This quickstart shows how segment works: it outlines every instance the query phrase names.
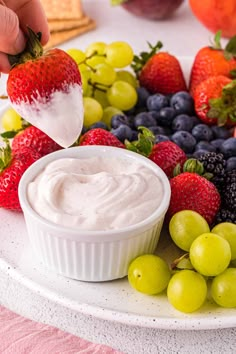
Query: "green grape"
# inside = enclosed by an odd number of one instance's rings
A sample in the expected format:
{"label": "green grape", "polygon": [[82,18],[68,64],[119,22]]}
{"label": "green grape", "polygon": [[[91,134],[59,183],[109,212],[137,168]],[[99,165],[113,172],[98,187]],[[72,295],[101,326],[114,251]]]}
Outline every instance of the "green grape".
{"label": "green grape", "polygon": [[102,120],[110,129],[111,125],[111,118],[114,116],[112,115],[118,114],[122,114],[124,113],[120,110],[114,107],[110,106],[109,106],[105,108],[104,108]]}
{"label": "green grape", "polygon": [[106,92],[102,91],[98,89],[95,89],[94,94],[94,98],[101,104],[103,108],[105,108],[109,106],[109,102],[108,101]]}
{"label": "green grape", "polygon": [[83,91],[83,96],[86,97],[93,97],[94,95],[94,89],[92,85],[88,82],[86,91],[84,93]]}
{"label": "green grape", "polygon": [[138,96],[137,98],[137,93],[133,86],[132,87],[129,83],[122,81],[115,81],[112,86],[108,89],[107,94],[108,100],[112,106],[113,106],[123,111],[126,111],[134,107],[137,102]]}
{"label": "green grape", "polygon": [[227,308],[231,308],[236,307],[236,268],[227,268],[225,271],[214,278],[211,285],[211,293],[212,297],[214,300],[219,306]]}
{"label": "green grape", "polygon": [[91,73],[91,69],[85,64],[83,63],[79,65],[78,66],[80,73],[82,72],[86,72]]}
{"label": "green grape", "polygon": [[83,94],[85,94],[88,88],[88,80],[87,76],[85,72],[81,72],[80,75],[81,73],[81,78],[82,84]]}
{"label": "green grape", "polygon": [[90,80],[91,76],[91,71],[88,67],[83,64],[81,64],[80,66],[79,64],[79,68],[81,77],[83,91],[83,95],[87,95],[86,93],[88,89],[88,81]]}
{"label": "green grape", "polygon": [[97,54],[100,55],[105,55],[106,48],[107,44],[103,42],[96,42],[92,43],[87,47],[85,51],[86,55],[87,58]]}
{"label": "green grape", "polygon": [[109,85],[110,85],[115,81],[116,77],[116,73],[114,69],[109,65],[105,63],[106,64],[99,64],[94,67],[94,71],[91,72],[91,79],[92,83],[96,83],[108,86]]}
{"label": "green grape", "polygon": [[127,82],[128,83],[135,88],[137,88],[138,84],[136,77],[132,73],[127,70],[120,70],[116,72],[116,81],[118,80]]}
{"label": "green grape", "polygon": [[236,224],[235,224],[228,222],[224,222],[215,226],[211,231],[211,232],[219,235],[226,239],[229,243],[231,250],[231,259],[234,260],[236,259]]}
{"label": "green grape", "polygon": [[225,270],[228,266],[230,262],[231,258],[231,251],[229,243],[222,237],[216,234],[212,233],[204,233],[196,238],[193,242],[190,248],[189,254],[191,263],[196,270],[201,274],[205,276],[215,276],[219,274]]}
{"label": "green grape", "polygon": [[206,281],[202,275],[192,270],[182,270],[175,273],[170,280],[167,289],[167,294],[168,300],[174,308],[181,312],[190,313],[195,311],[199,309],[204,303],[206,299],[207,295],[207,285]]}
{"label": "green grape", "polygon": [[230,263],[230,267],[235,267],[236,269],[236,259],[232,260]]}
{"label": "green grape", "polygon": [[171,273],[168,265],[165,260],[164,260],[158,256],[150,254],[146,254],[138,257],[132,261],[129,267],[128,272],[128,279],[131,286],[138,291],[150,295],[154,295],[159,293],[166,289],[171,276]]}
{"label": "green grape", "polygon": [[88,127],[93,124],[101,120],[103,114],[103,110],[102,107],[99,102],[98,102],[93,98],[89,97],[85,97],[83,98],[84,108],[84,125]]}
{"label": "green grape", "polygon": [[106,65],[105,57],[103,56],[98,56],[96,55],[92,57],[91,58],[86,60],[86,64],[90,66],[90,67],[94,67],[99,64],[103,64],[105,63]]}
{"label": "green grape", "polygon": [[20,115],[12,108],[8,108],[3,114],[1,118],[1,120],[2,126],[5,131],[20,130],[22,127],[22,120]]}
{"label": "green grape", "polygon": [[68,49],[66,52],[76,61],[77,65],[78,65],[83,62],[85,61],[86,57],[85,53],[82,51],[78,49],[70,48],[72,49]]}
{"label": "green grape", "polygon": [[170,221],[169,226],[169,232],[174,243],[180,248],[185,251],[189,251],[191,245],[195,238],[204,233],[210,232],[209,226],[206,220],[198,213],[194,211],[190,210],[183,210],[173,215]]}
{"label": "green grape", "polygon": [[121,41],[115,41],[117,42],[113,42],[106,47],[106,59],[107,63],[108,63],[115,68],[122,68],[127,66],[131,64],[134,55],[131,47],[128,43]]}

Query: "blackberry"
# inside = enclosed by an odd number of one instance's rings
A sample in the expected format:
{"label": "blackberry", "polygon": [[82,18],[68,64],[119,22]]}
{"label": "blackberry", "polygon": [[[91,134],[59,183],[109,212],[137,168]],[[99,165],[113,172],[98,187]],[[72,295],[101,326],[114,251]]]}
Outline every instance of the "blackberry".
{"label": "blackberry", "polygon": [[217,214],[215,219],[214,222],[216,224],[223,223],[221,222],[226,222],[235,223],[236,225],[236,213],[235,211],[231,211],[227,209],[221,208]]}
{"label": "blackberry", "polygon": [[197,159],[203,164],[205,172],[207,172],[213,174],[213,176],[211,180],[212,184],[213,182],[220,192],[222,188],[225,183],[225,175],[226,161],[223,154],[214,152],[209,152],[205,153]]}
{"label": "blackberry", "polygon": [[232,212],[236,213],[236,169],[234,169],[234,170],[226,172],[225,175],[224,181],[224,185],[221,192],[222,205],[225,206],[227,206],[227,209],[232,211]]}
{"label": "blackberry", "polygon": [[230,185],[234,183],[236,183],[236,169],[232,169],[234,170],[228,171],[225,173],[225,186]]}

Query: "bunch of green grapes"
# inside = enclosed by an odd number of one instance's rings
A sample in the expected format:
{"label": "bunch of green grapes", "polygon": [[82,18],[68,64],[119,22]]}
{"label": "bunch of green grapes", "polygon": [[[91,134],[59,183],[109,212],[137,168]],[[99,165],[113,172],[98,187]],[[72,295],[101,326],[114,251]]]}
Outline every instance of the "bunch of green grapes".
{"label": "bunch of green grapes", "polygon": [[208,294],[220,307],[236,307],[236,225],[228,222],[221,223],[213,227],[211,230],[205,219],[197,212],[190,210],[184,210],[175,214],[170,221],[169,228],[171,238],[178,247],[185,252],[180,258],[174,261],[171,265],[167,264],[165,260],[158,256],[154,255],[142,255],[132,261],[129,267],[128,274],[128,279],[131,286],[139,292],[149,295],[155,295],[165,291],[169,302],[173,307],[179,311],[186,313],[194,312],[201,308],[206,301]]}
{"label": "bunch of green grapes", "polygon": [[81,74],[84,102],[84,108],[85,112],[84,119],[84,126],[90,126],[99,121],[103,121],[109,128],[111,119],[114,114],[121,113],[134,107],[137,101],[137,81],[135,75],[126,68],[131,64],[134,55],[131,47],[128,43],[121,41],[117,41],[109,44],[102,42],[95,42],[89,45],[85,51],[78,49],[70,49],[66,51],[77,63]]}
{"label": "bunch of green grapes", "polygon": [[[233,265],[236,259],[236,225],[228,222],[221,223],[210,229],[205,219],[199,214],[190,210],[184,210],[175,214],[170,221],[169,228],[170,234],[175,244],[181,249],[188,252],[189,263],[193,269],[186,269],[178,271],[172,278],[168,286],[167,293],[170,303],[179,310],[185,312],[192,312],[199,308],[205,301],[207,294],[206,279],[209,279],[210,294],[212,298],[219,306],[226,307],[236,307],[236,270]],[[198,288],[193,290],[196,283]]]}

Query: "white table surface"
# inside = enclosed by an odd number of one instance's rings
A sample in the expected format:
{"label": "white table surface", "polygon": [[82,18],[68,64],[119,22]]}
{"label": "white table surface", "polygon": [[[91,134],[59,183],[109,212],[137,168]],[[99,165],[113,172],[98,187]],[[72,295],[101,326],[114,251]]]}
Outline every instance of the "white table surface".
{"label": "white table surface", "polygon": [[[71,311],[61,313],[57,311],[59,305],[50,299],[41,299],[38,293],[31,294],[28,288],[19,285],[16,279],[12,280],[11,273],[1,268],[0,273],[0,278],[4,286],[0,292],[0,302],[19,313],[33,319],[44,321],[90,340],[106,344],[127,353],[141,354],[154,353],[197,353],[236,353],[236,328],[229,328],[197,331],[193,330],[186,331],[154,329],[118,324],[80,314],[77,319],[72,317]],[[135,17],[120,7],[111,8],[108,0],[83,0],[85,13],[97,21],[97,29],[90,32],[61,45],[61,48],[66,49],[74,47],[84,49],[93,41],[104,41],[108,43],[117,40],[125,40],[129,42],[137,53],[147,49],[146,41],[153,43],[160,39],[164,44],[164,49],[177,56],[194,56],[199,48],[208,44],[213,35],[196,20],[189,10],[187,2],[179,9],[171,20],[166,21],[152,22]],[[0,93],[4,93],[6,76],[4,74],[0,80]],[[32,305],[30,310],[27,306],[27,300]],[[16,301],[13,300],[12,293],[16,294]],[[25,297],[26,301],[22,300],[22,307],[19,301]],[[40,310],[41,305],[46,311]],[[57,314],[53,317],[52,313]]]}

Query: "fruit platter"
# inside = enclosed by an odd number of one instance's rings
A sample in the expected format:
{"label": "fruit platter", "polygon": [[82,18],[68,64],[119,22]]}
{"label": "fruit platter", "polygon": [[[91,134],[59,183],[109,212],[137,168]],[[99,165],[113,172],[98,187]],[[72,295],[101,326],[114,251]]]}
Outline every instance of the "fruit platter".
{"label": "fruit platter", "polygon": [[[131,47],[123,41],[106,44],[102,42],[91,43],[85,51],[75,47],[62,54],[57,54],[66,67],[72,61],[69,76],[73,73],[73,84],[82,86],[83,95],[79,96],[80,88],[75,92],[79,97],[74,108],[83,105],[84,111],[72,112],[72,119],[67,121],[78,138],[72,142],[60,138],[38,119],[38,102],[32,110],[28,106],[30,99],[23,83],[15,84],[15,77],[23,77],[17,71],[21,64],[13,66],[8,79],[8,103],[1,112],[2,161],[0,179],[1,254],[0,265],[3,274],[1,296],[12,309],[17,310],[21,295],[27,296],[27,300],[23,306],[23,312],[27,314],[33,311],[37,319],[53,323],[48,307],[56,303],[62,313],[82,314],[115,323],[155,329],[178,330],[200,330],[236,327],[236,267],[236,238],[235,191],[236,151],[235,82],[236,58],[225,59],[224,53],[232,50],[232,42],[225,48],[219,48],[219,33],[216,33],[216,48],[207,46],[199,50],[195,58],[177,58],[163,50],[161,41],[154,45],[148,44],[148,50],[135,56]],[[59,266],[56,271],[47,267],[43,258],[37,257],[37,246],[32,252],[31,234],[33,229],[28,222],[22,189],[23,182],[40,162],[71,149],[82,149],[89,146],[111,147],[117,150],[130,150],[130,156],[140,155],[162,170],[169,185],[171,194],[160,234],[152,252],[143,252],[130,259],[125,276],[108,279],[89,279],[64,276]],[[13,300],[6,289],[9,276],[19,290]],[[40,302],[46,309],[37,315]],[[56,78],[52,75],[49,88]],[[36,87],[37,94],[43,89]],[[44,249],[46,244],[37,244]],[[35,95],[32,106],[38,98]],[[52,220],[44,222],[48,226]],[[48,259],[55,257],[49,253]],[[67,109],[73,104],[70,100]],[[68,328],[69,319],[64,327]],[[68,90],[62,93],[68,95]],[[182,291],[178,292],[179,285]]]}

